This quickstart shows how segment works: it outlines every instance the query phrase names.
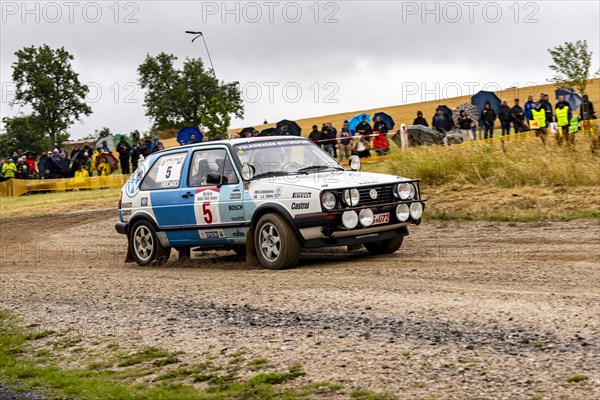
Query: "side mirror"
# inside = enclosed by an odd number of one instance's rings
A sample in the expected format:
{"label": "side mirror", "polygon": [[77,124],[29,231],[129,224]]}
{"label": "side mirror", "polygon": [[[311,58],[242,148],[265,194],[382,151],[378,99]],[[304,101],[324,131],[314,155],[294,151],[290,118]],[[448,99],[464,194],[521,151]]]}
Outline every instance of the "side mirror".
{"label": "side mirror", "polygon": [[214,173],[208,173],[207,175],[206,182],[207,184],[216,185],[221,185],[222,183],[222,177],[220,174]]}
{"label": "side mirror", "polygon": [[256,172],[255,168],[251,165],[247,163],[244,163],[241,170],[242,179],[245,181],[248,181],[252,179]]}
{"label": "side mirror", "polygon": [[359,157],[356,155],[354,155],[350,157],[349,162],[350,169],[353,171],[360,171],[361,166],[361,162]]}

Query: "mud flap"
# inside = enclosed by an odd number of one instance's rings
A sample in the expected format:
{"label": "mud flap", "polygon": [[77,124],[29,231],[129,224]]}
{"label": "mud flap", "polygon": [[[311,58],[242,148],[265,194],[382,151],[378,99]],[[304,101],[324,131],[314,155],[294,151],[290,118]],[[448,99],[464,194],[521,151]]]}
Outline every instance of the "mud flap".
{"label": "mud flap", "polygon": [[246,263],[249,265],[260,265],[260,262],[257,256],[255,247],[254,242],[254,235],[252,229],[248,229],[246,235]]}
{"label": "mud flap", "polygon": [[128,240],[127,254],[126,252],[125,262],[124,260],[125,263],[131,262],[134,262],[135,260],[132,255],[131,244]]}

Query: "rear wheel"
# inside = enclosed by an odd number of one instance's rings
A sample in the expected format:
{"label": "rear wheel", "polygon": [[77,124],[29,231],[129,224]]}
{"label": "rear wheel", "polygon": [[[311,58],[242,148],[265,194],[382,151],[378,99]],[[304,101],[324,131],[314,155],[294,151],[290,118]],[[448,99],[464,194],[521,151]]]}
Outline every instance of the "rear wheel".
{"label": "rear wheel", "polygon": [[394,238],[375,242],[365,243],[364,246],[369,253],[378,255],[385,254],[390,254],[395,252],[401,247],[403,240],[403,236]]}
{"label": "rear wheel", "polygon": [[282,216],[276,214],[267,214],[261,217],[256,227],[255,236],[255,247],[257,255],[264,268],[278,270],[292,267],[297,264],[300,254],[301,247],[299,242],[292,229]]}
{"label": "rear wheel", "polygon": [[154,260],[161,262],[166,262],[170,254],[170,248],[164,248],[159,241],[154,227],[148,220],[138,220],[133,226],[130,232],[130,244],[134,260],[141,266],[145,266],[149,264]]}

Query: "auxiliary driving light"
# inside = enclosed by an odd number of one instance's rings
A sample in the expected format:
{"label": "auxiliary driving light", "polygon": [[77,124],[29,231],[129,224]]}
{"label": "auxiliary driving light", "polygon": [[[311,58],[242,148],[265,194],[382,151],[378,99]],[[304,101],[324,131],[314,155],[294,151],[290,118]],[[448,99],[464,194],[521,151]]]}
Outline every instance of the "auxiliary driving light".
{"label": "auxiliary driving light", "polygon": [[411,204],[410,209],[410,214],[413,219],[416,220],[420,219],[422,215],[423,210],[423,206],[420,202],[416,202]]}
{"label": "auxiliary driving light", "polygon": [[342,223],[345,228],[349,229],[353,229],[357,226],[359,219],[358,214],[354,211],[345,211],[342,216]]}
{"label": "auxiliary driving light", "polygon": [[372,225],[373,224],[373,220],[374,214],[372,210],[368,208],[361,210],[359,214],[359,218],[360,222],[363,227],[368,227]]}
{"label": "auxiliary driving light", "polygon": [[360,194],[358,190],[354,188],[352,189],[348,189],[344,190],[343,195],[343,197],[345,204],[352,207],[358,205],[360,198]]}
{"label": "auxiliary driving light", "polygon": [[396,207],[396,215],[397,219],[401,222],[404,222],[408,220],[410,214],[410,210],[408,205],[406,204],[401,204]]}
{"label": "auxiliary driving light", "polygon": [[406,200],[410,198],[416,193],[416,190],[412,184],[408,183],[401,183],[401,184],[397,186],[398,195],[402,200]]}

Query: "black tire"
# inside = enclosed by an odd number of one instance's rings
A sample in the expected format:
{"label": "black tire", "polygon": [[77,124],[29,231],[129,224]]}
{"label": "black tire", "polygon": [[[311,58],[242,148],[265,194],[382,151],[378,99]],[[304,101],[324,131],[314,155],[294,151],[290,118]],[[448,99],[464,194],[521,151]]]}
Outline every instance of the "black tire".
{"label": "black tire", "polygon": [[156,260],[161,263],[166,261],[169,257],[170,253],[170,248],[164,248],[159,241],[154,226],[148,220],[140,220],[135,223],[130,231],[129,237],[132,255],[137,264],[141,266],[149,265],[152,261]]}
{"label": "black tire", "polygon": [[395,238],[380,241],[365,243],[364,246],[368,252],[375,255],[390,254],[395,252],[401,247],[404,237],[400,236]]}
{"label": "black tire", "polygon": [[277,214],[265,214],[258,222],[254,235],[254,243],[258,259],[264,267],[268,269],[279,270],[292,267],[297,264],[300,254],[301,246],[294,232],[284,218]]}

